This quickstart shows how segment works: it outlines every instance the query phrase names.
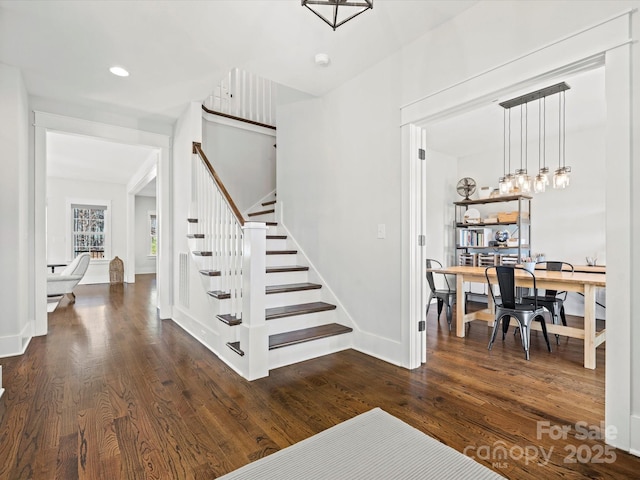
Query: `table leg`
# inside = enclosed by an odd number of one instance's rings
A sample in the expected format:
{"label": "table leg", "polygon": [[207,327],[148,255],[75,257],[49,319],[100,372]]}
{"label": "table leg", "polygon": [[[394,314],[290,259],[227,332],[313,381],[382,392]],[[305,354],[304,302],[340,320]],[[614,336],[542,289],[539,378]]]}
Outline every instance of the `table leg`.
{"label": "table leg", "polygon": [[456,278],[456,335],[459,337],[465,337],[465,324],[464,320],[465,312],[465,301],[464,286],[463,275],[457,273]]}
{"label": "table leg", "polygon": [[596,327],[596,287],[592,285],[585,285],[584,296],[584,368],[595,369],[596,367],[596,347],[595,343]]}

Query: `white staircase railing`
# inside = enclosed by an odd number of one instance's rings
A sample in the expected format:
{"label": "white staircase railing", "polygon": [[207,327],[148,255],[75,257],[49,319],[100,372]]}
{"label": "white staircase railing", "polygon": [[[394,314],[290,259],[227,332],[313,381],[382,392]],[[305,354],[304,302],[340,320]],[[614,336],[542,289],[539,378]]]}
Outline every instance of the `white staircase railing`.
{"label": "white staircase railing", "polygon": [[239,329],[240,348],[248,349],[243,370],[244,378],[253,379],[268,375],[268,337],[265,320],[266,248],[266,224],[257,222],[246,222],[198,143],[193,143],[192,170],[192,192],[190,216],[198,219],[198,233],[203,234],[203,238],[199,240],[203,252],[211,255],[203,256],[206,270],[219,271],[220,291],[229,294],[229,308],[227,313],[242,321],[241,325],[234,327]]}
{"label": "white staircase railing", "polygon": [[276,126],[276,100],[277,88],[275,83],[269,80],[239,69],[235,67],[226,75],[214,89],[213,93],[205,100],[204,107],[213,113],[222,114],[270,126]]}

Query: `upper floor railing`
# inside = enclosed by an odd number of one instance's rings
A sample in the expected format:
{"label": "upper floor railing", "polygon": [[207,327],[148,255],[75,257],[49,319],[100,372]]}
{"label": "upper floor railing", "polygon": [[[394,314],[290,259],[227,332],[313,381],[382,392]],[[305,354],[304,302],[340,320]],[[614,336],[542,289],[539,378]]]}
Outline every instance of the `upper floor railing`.
{"label": "upper floor railing", "polygon": [[211,113],[248,121],[267,127],[275,128],[276,122],[276,110],[277,88],[274,82],[234,67],[215,87],[213,93],[202,103],[205,110]]}

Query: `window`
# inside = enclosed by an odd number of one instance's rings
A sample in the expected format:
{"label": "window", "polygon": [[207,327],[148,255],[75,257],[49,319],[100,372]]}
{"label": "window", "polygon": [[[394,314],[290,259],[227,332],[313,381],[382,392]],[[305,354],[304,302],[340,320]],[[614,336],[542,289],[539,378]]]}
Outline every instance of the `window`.
{"label": "window", "polygon": [[92,259],[104,259],[106,254],[107,232],[107,206],[103,205],[71,204],[72,232],[72,259],[82,253],[89,252]]}
{"label": "window", "polygon": [[155,212],[149,212],[149,227],[150,241],[149,256],[157,256],[157,216]]}

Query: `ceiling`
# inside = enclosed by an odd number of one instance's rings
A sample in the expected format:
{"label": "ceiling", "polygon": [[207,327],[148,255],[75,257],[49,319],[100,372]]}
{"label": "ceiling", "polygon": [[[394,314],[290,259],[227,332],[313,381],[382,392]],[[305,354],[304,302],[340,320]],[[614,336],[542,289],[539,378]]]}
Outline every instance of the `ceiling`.
{"label": "ceiling", "polygon": [[[82,181],[96,181],[126,185],[133,176],[142,169],[148,168],[149,163],[157,159],[157,149],[136,145],[123,144],[85,136],[53,132],[47,132],[47,177],[58,177]],[[155,179],[137,195],[150,196],[155,196]]]}
{"label": "ceiling", "polygon": [[[320,95],[336,87],[477,2],[468,0],[375,0],[373,8],[334,31],[296,0],[136,1],[106,1],[0,0],[0,62],[21,68],[28,94],[106,111],[117,111],[130,116],[174,123],[189,101],[203,101],[213,90],[213,86],[234,66],[308,94]],[[317,53],[326,53],[331,57],[330,67],[318,67],[313,60]],[[107,70],[114,65],[125,67],[132,74],[126,78],[115,77]]]}
{"label": "ceiling", "polygon": [[[430,149],[458,158],[462,158],[487,152],[503,152],[503,121],[504,109],[499,106],[500,102],[564,81],[571,87],[566,93],[566,132],[570,133],[584,130],[605,124],[606,118],[605,79],[604,68],[596,68],[568,77],[532,86],[525,91],[511,93],[504,98],[500,98],[470,111],[436,122],[425,125],[427,136],[427,144]],[[547,97],[547,116],[546,131],[548,137],[557,137],[558,125],[558,95]],[[536,102],[531,102],[528,107],[529,126],[527,130],[527,140],[530,145],[538,140],[538,106]],[[519,142],[520,128],[520,107],[513,107],[511,112],[512,132],[512,144]]]}

